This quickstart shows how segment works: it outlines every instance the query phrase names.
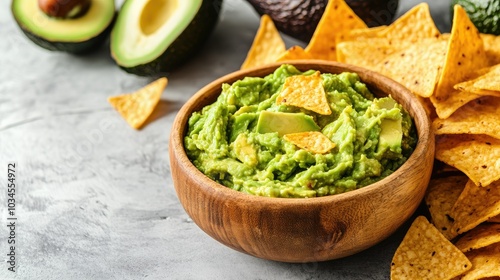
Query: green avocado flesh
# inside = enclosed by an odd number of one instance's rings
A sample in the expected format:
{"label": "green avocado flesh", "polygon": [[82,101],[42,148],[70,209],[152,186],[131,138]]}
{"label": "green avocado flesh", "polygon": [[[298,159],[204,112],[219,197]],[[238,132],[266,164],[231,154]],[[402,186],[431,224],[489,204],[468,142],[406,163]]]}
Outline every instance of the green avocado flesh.
{"label": "green avocado flesh", "polygon": [[92,0],[88,11],[84,14],[76,18],[71,18],[63,19],[50,17],[40,10],[38,4],[38,0],[14,0],[11,7],[13,15],[18,24],[29,39],[40,46],[50,50],[67,51],[67,52],[78,53],[89,51],[95,48],[105,40],[115,16],[115,7],[114,0]]}
{"label": "green avocado flesh", "polygon": [[208,37],[216,23],[222,0],[127,0],[121,9],[111,34],[111,54],[118,65],[128,72],[145,76],[154,75],[171,70],[183,63],[195,52],[201,49],[201,45]]}
{"label": "green avocado flesh", "polygon": [[[391,174],[403,164],[411,154],[417,142],[416,130],[409,113],[391,97],[375,97],[355,73],[344,73],[338,74],[322,73],[321,77],[327,101],[332,111],[332,115],[322,115],[298,106],[290,106],[276,103],[276,97],[281,94],[285,78],[296,75],[312,75],[316,70],[301,72],[293,66],[284,64],[266,77],[246,77],[231,84],[223,84],[221,93],[215,102],[192,114],[188,122],[188,130],[184,139],[184,147],[189,158],[198,169],[210,178],[221,184],[238,191],[253,195],[273,197],[314,197],[338,194],[364,187]],[[318,130],[336,146],[325,154],[301,148],[286,140],[285,134]]]}
{"label": "green avocado flesh", "polygon": [[319,131],[320,127],[315,123],[313,117],[302,113],[289,113],[277,112],[263,111],[260,115],[258,120],[257,127],[257,131],[260,133],[266,133],[277,132],[281,136],[286,134],[303,132],[312,131]]}

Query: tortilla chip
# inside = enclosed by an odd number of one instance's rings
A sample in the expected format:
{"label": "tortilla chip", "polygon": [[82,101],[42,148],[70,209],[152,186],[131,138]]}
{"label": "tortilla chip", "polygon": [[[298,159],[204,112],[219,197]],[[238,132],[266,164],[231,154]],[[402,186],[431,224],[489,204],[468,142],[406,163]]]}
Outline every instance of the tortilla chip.
{"label": "tortilla chip", "polygon": [[436,114],[434,106],[430,100],[430,98],[426,98],[421,96],[416,95],[417,98],[423,106],[427,114],[431,120],[437,118],[437,114]]}
{"label": "tortilla chip", "polygon": [[382,31],[388,27],[384,25],[381,26],[374,27],[368,28],[354,29],[344,33],[343,36],[338,36],[337,39],[337,43],[347,41],[363,41],[366,39],[377,38],[381,38],[380,33]]}
{"label": "tortilla chip", "polygon": [[462,274],[471,268],[471,264],[464,254],[459,250],[448,240],[432,225],[427,220],[424,216],[420,216],[415,219],[395,253],[392,260],[391,269],[391,279],[451,279]]}
{"label": "tortilla chip", "polygon": [[259,27],[256,34],[253,42],[245,60],[240,69],[244,69],[264,65],[270,63],[275,62],[282,53],[286,51],[285,44],[279,32],[275,26],[270,16],[264,14],[261,18]]}
{"label": "tortilla chip", "polygon": [[488,222],[495,223],[500,223],[500,215],[496,215],[498,216],[493,217],[488,220]]}
{"label": "tortilla chip", "polygon": [[326,136],[320,132],[313,131],[311,132],[304,132],[287,134],[283,136],[285,140],[292,143],[300,148],[316,154],[324,154],[328,152],[335,147],[335,143],[334,143]]}
{"label": "tortilla chip", "polygon": [[488,62],[481,38],[477,29],[470,20],[465,11],[460,5],[454,5],[454,13],[453,24],[445,62],[435,93],[430,99],[436,108],[437,115],[441,118],[447,118],[460,107],[479,96],[454,89],[454,85],[463,81],[470,79],[475,69],[479,69],[487,66]]}
{"label": "tortilla chip", "polygon": [[436,138],[436,147],[435,158],[450,165],[455,167],[466,174],[475,184],[486,186],[500,179],[500,140],[486,135],[477,135],[460,134],[456,135],[438,135]]}
{"label": "tortilla chip", "polygon": [[500,96],[500,64],[495,66],[477,71],[479,74],[477,78],[464,82],[458,84],[453,87],[460,90],[471,92],[477,94],[483,95],[487,95]]}
{"label": "tortilla chip", "polygon": [[117,110],[130,126],[136,129],[141,128],[149,116],[151,115],[159,101],[164,90],[168,82],[167,78],[162,77],[135,92],[116,96],[109,97],[108,102]]}
{"label": "tortilla chip", "polygon": [[500,36],[496,36],[491,34],[480,34],[484,44],[484,48],[487,56],[489,60],[489,65],[495,65],[500,63]]}
{"label": "tortilla chip", "polygon": [[496,243],[496,244],[483,248],[469,252],[466,255],[472,263],[472,269],[465,273],[461,279],[461,280],[484,279],[487,277],[500,277],[500,243]]}
{"label": "tortilla chip", "polygon": [[500,97],[500,91],[494,91],[482,89],[479,88],[474,85],[476,80],[472,80],[460,83],[454,86],[455,89],[472,94],[472,95],[483,96],[493,96]]}
{"label": "tortilla chip", "polygon": [[435,161],[433,167],[433,177],[434,175],[437,179],[439,176],[443,176],[450,175],[448,176],[459,175],[463,175],[463,173],[459,170],[454,167],[447,164],[443,162],[439,161]]}
{"label": "tortilla chip", "polygon": [[500,97],[483,97],[472,101],[457,110],[456,112],[446,119],[435,119],[432,124],[435,135],[448,134],[485,134],[500,140]]}
{"label": "tortilla chip", "polygon": [[444,101],[438,101],[434,95],[431,96],[430,99],[435,108],[436,113],[439,118],[446,118],[453,114],[457,109],[471,101],[481,97],[482,95],[475,94],[466,92],[463,92],[466,94],[457,94],[457,91],[454,91],[452,95],[448,95],[448,99]]}
{"label": "tortilla chip", "polygon": [[354,29],[367,28],[367,26],[343,0],[330,0],[328,3],[311,39],[305,50],[312,55],[315,59],[336,60],[336,49],[337,39],[342,40],[344,34]]}
{"label": "tortilla chip", "polygon": [[440,36],[440,32],[436,27],[430,13],[429,6],[427,3],[422,3],[415,6],[410,10],[396,20],[386,28],[378,33],[378,36],[394,40],[404,40],[408,42],[413,42],[427,38],[437,38]]}
{"label": "tortilla chip", "polygon": [[485,223],[479,225],[468,232],[458,240],[455,244],[456,247],[464,253],[473,250],[485,247],[500,242],[500,224],[489,223]]}
{"label": "tortilla chip", "polygon": [[430,97],[433,93],[446,57],[447,42],[439,39],[426,39],[414,43],[404,50],[395,53],[385,58],[379,65],[378,71],[400,83],[406,87],[415,94],[424,97]]}
{"label": "tortilla chip", "polygon": [[439,36],[439,40],[440,39],[448,41],[450,39],[451,35],[451,33],[443,33]]}
{"label": "tortilla chip", "polygon": [[330,106],[327,100],[322,81],[319,71],[316,71],[315,73],[309,76],[297,75],[286,78],[282,90],[276,99],[276,104],[284,104],[299,107],[316,112],[317,114],[328,115],[332,114]]}
{"label": "tortilla chip", "polygon": [[376,71],[382,62],[387,56],[402,50],[409,46],[409,44],[403,41],[396,41],[394,42],[390,40],[381,38],[373,38],[360,41],[352,41],[340,42],[337,46],[337,61],[359,66]]}
{"label": "tortilla chip", "polygon": [[425,196],[425,201],[432,219],[432,223],[449,241],[458,235],[451,231],[454,219],[451,215],[451,213],[453,206],[462,192],[468,180],[467,176],[453,176],[433,179],[430,181],[428,189]]}
{"label": "tortilla chip", "polygon": [[278,61],[301,60],[299,59],[313,59],[312,55],[305,51],[302,47],[298,46],[293,46],[287,50],[282,54],[280,56],[277,60]]}
{"label": "tortilla chip", "polygon": [[495,182],[486,187],[477,186],[472,180],[469,180],[460,196],[452,209],[452,217],[455,219],[451,230],[459,234],[464,233],[472,229],[491,218],[500,214],[500,181]]}

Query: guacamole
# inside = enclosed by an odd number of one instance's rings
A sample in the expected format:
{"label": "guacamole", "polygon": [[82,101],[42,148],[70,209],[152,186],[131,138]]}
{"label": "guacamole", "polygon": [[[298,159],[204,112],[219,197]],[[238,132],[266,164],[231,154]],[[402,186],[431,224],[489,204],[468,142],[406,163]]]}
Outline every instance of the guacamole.
{"label": "guacamole", "polygon": [[[322,73],[312,70],[301,72],[291,65],[284,64],[266,77],[247,77],[231,84],[224,84],[220,95],[215,102],[192,114],[189,120],[187,133],[184,140],[185,149],[189,158],[198,169],[212,179],[234,190],[253,195],[273,197],[316,197],[343,193],[363,187],[388,176],[404,163],[413,151],[417,141],[416,132],[411,118],[405,110],[390,97],[376,98],[360,80],[357,74],[347,72],[339,74]],[[300,106],[294,106],[276,102],[287,78],[297,75],[311,76],[315,74],[320,76],[327,102],[332,112],[328,114],[320,114]],[[319,131],[334,144],[330,150],[320,153],[301,148],[284,137],[290,133],[302,131]]]}

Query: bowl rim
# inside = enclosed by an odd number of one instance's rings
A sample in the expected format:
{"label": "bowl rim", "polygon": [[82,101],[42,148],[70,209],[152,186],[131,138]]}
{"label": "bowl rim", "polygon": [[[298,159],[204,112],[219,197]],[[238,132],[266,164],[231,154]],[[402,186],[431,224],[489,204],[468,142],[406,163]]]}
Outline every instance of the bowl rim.
{"label": "bowl rim", "polygon": [[[427,152],[428,145],[432,143],[433,135],[430,125],[430,119],[423,106],[416,96],[405,87],[399,83],[379,73],[357,66],[338,62],[312,59],[313,60],[300,60],[279,62],[257,67],[235,71],[222,76],[206,85],[196,92],[181,108],[176,115],[171,131],[169,148],[172,154],[177,154],[179,167],[187,171],[204,191],[215,192],[220,195],[268,206],[287,205],[294,207],[301,205],[324,205],[324,203],[333,203],[348,200],[355,196],[368,195],[379,192],[381,188],[397,179],[399,175],[409,171],[416,165],[421,164],[417,159]],[[412,110],[405,108],[410,114],[416,128],[418,139],[414,150],[408,159],[398,169],[388,176],[369,185],[350,191],[338,194],[307,198],[290,198],[258,196],[245,193],[227,187],[211,179],[197,168],[189,159],[184,147],[184,139],[186,131],[180,129],[184,123],[186,129],[187,122],[194,110],[195,101],[203,98],[207,91],[211,90],[216,86],[220,87],[222,83],[231,83],[252,73],[266,69],[275,69],[284,64],[290,64],[298,68],[302,68],[313,65],[309,68],[314,70],[314,65],[329,66],[350,69],[348,71],[358,73],[363,72],[374,77],[382,83],[393,87],[408,99],[412,105]],[[415,122],[417,114],[423,122],[420,126]]]}

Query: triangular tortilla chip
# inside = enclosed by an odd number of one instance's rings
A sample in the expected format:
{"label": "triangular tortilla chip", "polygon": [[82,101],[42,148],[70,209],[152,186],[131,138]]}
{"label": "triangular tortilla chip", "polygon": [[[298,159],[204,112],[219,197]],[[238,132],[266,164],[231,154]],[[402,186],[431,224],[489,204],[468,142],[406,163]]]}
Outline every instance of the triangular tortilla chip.
{"label": "triangular tortilla chip", "polygon": [[443,40],[448,41],[451,35],[451,33],[442,33],[439,37],[439,39]]}
{"label": "triangular tortilla chip", "polygon": [[406,87],[415,94],[424,97],[430,97],[433,93],[443,66],[446,55],[447,42],[439,39],[424,39],[410,45],[409,47],[401,51],[395,53],[387,57],[378,65],[378,71],[400,83]]}
{"label": "triangular tortilla chip", "polygon": [[302,47],[298,46],[293,46],[287,50],[282,54],[280,56],[277,60],[278,61],[287,61],[294,60],[309,59],[313,59],[312,55],[305,51]]}
{"label": "triangular tortilla chip", "polygon": [[489,65],[495,65],[500,63],[500,36],[496,36],[491,34],[480,34],[484,44],[484,48],[489,61]]}
{"label": "triangular tortilla chip", "polygon": [[493,217],[488,220],[488,222],[495,223],[500,223],[500,215],[496,215],[498,216]]}
{"label": "triangular tortilla chip", "polygon": [[332,114],[330,106],[326,98],[326,94],[324,90],[323,83],[319,71],[317,71],[313,74],[308,76],[298,75],[291,76],[286,78],[281,91],[276,99],[276,104],[284,104],[303,108],[324,115],[328,115]]}
{"label": "triangular tortilla chip", "polygon": [[460,196],[452,209],[452,216],[455,219],[451,230],[459,234],[464,233],[472,229],[491,218],[500,214],[500,181],[495,182],[486,187],[477,186],[472,180],[469,180]]}
{"label": "triangular tortilla chip", "polygon": [[287,141],[292,143],[300,148],[316,154],[324,154],[328,152],[335,147],[335,143],[334,143],[326,136],[322,132],[312,131],[310,132],[304,132],[287,134],[282,137]]}
{"label": "triangular tortilla chip", "polygon": [[500,64],[495,66],[477,71],[481,74],[474,79],[464,82],[458,84],[453,87],[460,90],[471,92],[476,94],[485,95],[500,96]]}
{"label": "triangular tortilla chip", "polygon": [[151,115],[159,101],[164,90],[168,82],[167,78],[162,77],[135,92],[116,96],[109,97],[108,102],[118,111],[131,127],[138,129],[142,126],[150,115]]}
{"label": "triangular tortilla chip", "polygon": [[286,51],[285,44],[279,32],[275,26],[270,16],[265,14],[261,16],[260,25],[257,31],[254,39],[246,58],[241,67],[243,69],[264,65],[270,63],[275,62],[282,53]]}
{"label": "triangular tortilla chip", "polygon": [[476,79],[468,81],[462,82],[454,86],[454,88],[463,92],[466,92],[472,95],[479,96],[478,98],[481,96],[493,96],[500,97],[500,91],[496,91],[481,89],[475,86]]}
{"label": "triangular tortilla chip", "polygon": [[432,173],[435,178],[439,178],[443,176],[463,175],[463,173],[454,167],[440,161],[435,161],[433,165],[433,173]]}
{"label": "triangular tortilla chip", "polygon": [[363,41],[367,39],[374,38],[381,38],[380,33],[382,31],[388,27],[386,26],[377,26],[377,27],[354,29],[344,33],[342,36],[337,36],[337,43],[347,41]]}
{"label": "triangular tortilla chip", "polygon": [[391,279],[451,279],[462,274],[471,268],[471,264],[464,254],[459,250],[448,240],[432,225],[427,220],[424,216],[420,216],[415,219],[395,253],[392,260],[391,267]]}
{"label": "triangular tortilla chip", "polygon": [[380,66],[380,65],[385,58],[390,55],[406,48],[409,44],[403,41],[397,41],[393,42],[390,40],[382,38],[373,38],[360,41],[352,41],[340,42],[337,46],[337,61],[359,66],[368,69],[376,71]]}
{"label": "triangular tortilla chip", "polygon": [[429,10],[429,5],[426,3],[422,3],[415,6],[410,10],[396,20],[386,28],[378,33],[378,36],[394,40],[404,40],[408,42],[413,42],[427,38],[437,38],[440,36],[440,32],[436,27]]}
{"label": "triangular tortilla chip", "polygon": [[470,20],[465,11],[460,5],[455,5],[453,23],[451,34],[448,45],[447,55],[440,79],[435,92],[431,99],[432,102],[436,108],[437,115],[441,118],[447,118],[460,107],[479,96],[465,92],[461,92],[454,89],[454,85],[463,81],[470,79],[473,74],[474,70],[488,66],[488,61],[484,49],[482,40],[477,29]]}
{"label": "triangular tortilla chip", "polygon": [[367,28],[367,26],[343,0],[330,0],[328,3],[311,39],[305,50],[312,55],[315,59],[336,60],[336,50],[337,38],[342,38],[342,34],[349,32],[350,30],[362,28]]}
{"label": "triangular tortilla chip", "polygon": [[469,251],[485,247],[496,243],[500,243],[500,224],[489,223],[481,224],[469,231],[456,242],[455,246],[464,253]]}
{"label": "triangular tortilla chip", "polygon": [[494,277],[492,279],[495,279],[500,276],[500,243],[498,243],[493,245],[483,248],[469,252],[466,255],[470,260],[472,264],[472,269],[464,274],[461,280],[486,279],[490,279],[489,277]]}
{"label": "triangular tortilla chip", "polygon": [[468,103],[460,108],[448,118],[444,119],[435,119],[432,124],[435,135],[448,134],[485,134],[495,138],[500,139],[500,97],[482,97]]}
{"label": "triangular tortilla chip", "polygon": [[460,134],[458,135],[438,135],[436,138],[436,147],[435,158],[447,164],[455,167],[464,173],[475,183],[479,185],[486,186],[500,179],[500,140],[486,135],[476,135]]}
{"label": "triangular tortilla chip", "polygon": [[451,231],[453,222],[453,218],[451,213],[453,206],[462,192],[468,180],[467,176],[452,176],[433,179],[430,182],[425,198],[425,202],[432,218],[432,222],[439,231],[449,240],[453,239],[457,234]]}

